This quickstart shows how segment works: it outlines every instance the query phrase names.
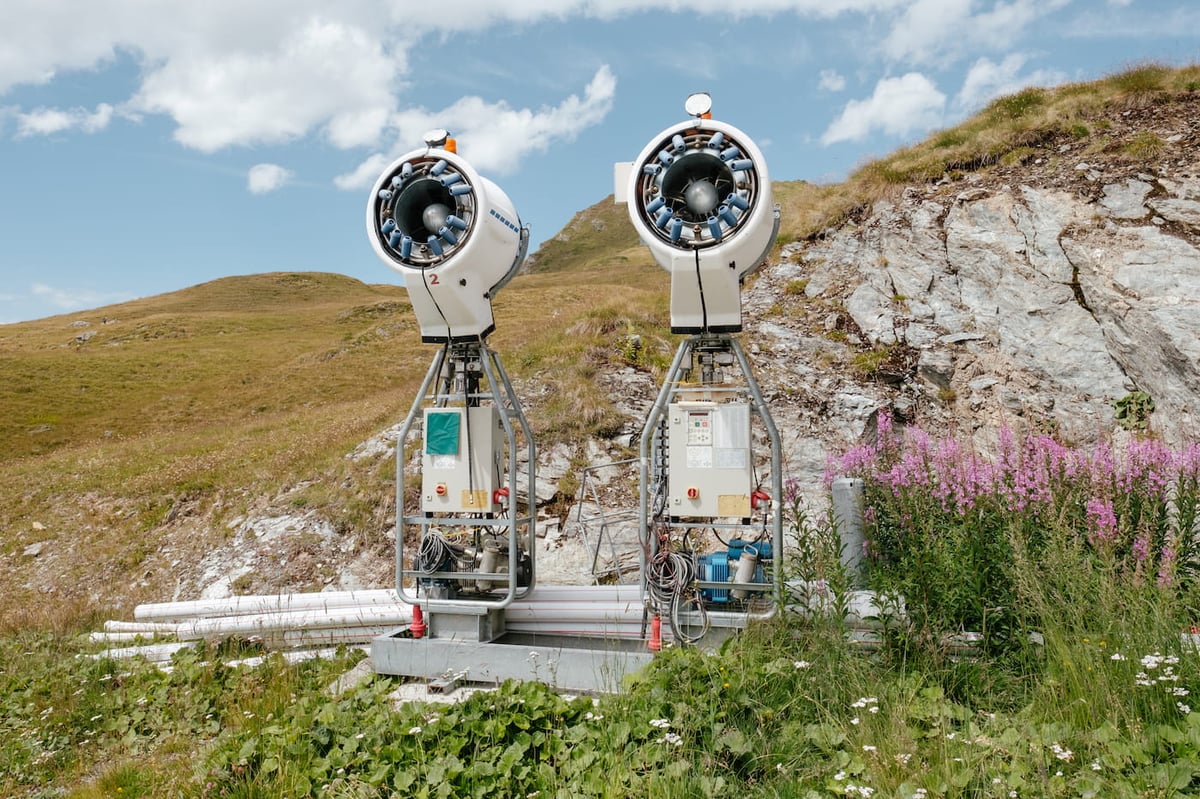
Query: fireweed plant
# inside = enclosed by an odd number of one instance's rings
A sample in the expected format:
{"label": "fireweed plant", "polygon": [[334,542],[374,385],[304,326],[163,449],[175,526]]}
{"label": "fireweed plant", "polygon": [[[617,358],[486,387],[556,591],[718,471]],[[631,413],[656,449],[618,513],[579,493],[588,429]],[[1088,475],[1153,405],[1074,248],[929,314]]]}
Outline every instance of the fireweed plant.
{"label": "fireweed plant", "polygon": [[1072,448],[1042,434],[1017,439],[1010,430],[1001,430],[996,456],[989,459],[951,438],[937,439],[916,428],[895,429],[888,414],[880,414],[876,441],[852,449],[830,465],[829,478],[840,475],[862,478],[865,490],[866,556],[872,587],[904,595],[913,632],[930,642],[961,631],[981,632],[990,652],[1015,652],[1054,618],[1076,619],[1085,631],[1090,619],[1113,623],[1113,615],[1096,613],[1101,607],[1123,606],[1118,619],[1149,603],[1156,610],[1187,619],[1200,560],[1197,538],[1200,462],[1200,445],[1174,450],[1154,439],[1133,438],[1119,448],[1105,441],[1090,448]]}

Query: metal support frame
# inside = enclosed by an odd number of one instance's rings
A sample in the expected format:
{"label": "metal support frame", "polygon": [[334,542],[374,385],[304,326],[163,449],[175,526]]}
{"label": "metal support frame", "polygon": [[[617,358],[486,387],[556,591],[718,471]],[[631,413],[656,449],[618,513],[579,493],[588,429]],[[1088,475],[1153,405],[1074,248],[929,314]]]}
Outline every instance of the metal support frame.
{"label": "metal support frame", "polygon": [[[648,415],[640,442],[639,532],[642,545],[641,590],[649,608],[651,601],[647,577],[647,566],[659,553],[659,544],[655,529],[666,518],[665,475],[671,464],[662,462],[660,449],[665,447],[663,425],[669,406],[678,399],[690,395],[741,394],[749,399],[752,412],[760,419],[770,441],[770,524],[775,565],[769,589],[773,601],[767,610],[726,611],[696,608],[685,621],[696,621],[695,617],[703,615],[705,627],[744,627],[750,619],[771,617],[784,605],[784,585],[781,565],[784,553],[782,515],[782,447],[779,435],[745,353],[738,340],[729,333],[692,335],[681,343],[663,385]],[[704,368],[699,382],[685,386],[681,381],[683,373],[692,371],[699,352],[732,352],[742,374],[744,385],[715,384],[710,370]],[[758,594],[767,593],[764,584],[696,581],[693,589],[739,589]],[[682,526],[733,529],[745,529],[748,525],[712,520],[704,522],[678,523]]]}
{"label": "metal support frame", "polygon": [[[536,517],[535,502],[536,451],[531,429],[521,408],[512,385],[497,355],[481,341],[447,344],[435,355],[412,407],[401,429],[397,449],[396,505],[397,509],[395,574],[397,594],[407,604],[419,604],[430,612],[444,611],[486,616],[486,611],[505,608],[515,599],[526,597],[536,585],[536,561],[534,549]],[[405,460],[404,443],[426,407],[446,407],[454,401],[471,408],[484,400],[493,402],[507,438],[507,467],[506,482],[509,493],[509,510],[506,518],[465,518],[461,515],[408,514],[405,510]],[[405,567],[405,534],[412,527],[419,528],[421,542],[432,528],[492,528],[507,531],[509,551],[508,572],[426,572]],[[504,595],[495,599],[455,599],[418,596],[421,580],[488,580],[505,585]],[[524,436],[528,456],[526,478],[527,513],[518,517],[516,511],[518,488],[517,428]],[[518,552],[528,552],[530,572],[528,586],[518,586]],[[487,390],[480,389],[476,367],[486,380]],[[521,547],[522,527],[527,532],[526,547]],[[414,589],[411,593],[405,585],[414,580]]]}
{"label": "metal support frame", "polygon": [[[640,567],[640,562],[626,566],[622,565],[616,539],[617,532],[628,524],[630,529],[637,518],[637,510],[627,506],[618,510],[606,509],[598,485],[597,473],[605,469],[626,467],[639,462],[634,457],[586,467],[581,473],[579,496],[575,521],[578,529],[591,553],[591,573],[594,582],[612,576],[620,584],[625,571],[634,571]],[[610,563],[607,568],[599,569],[600,550],[607,539]],[[585,511],[585,506],[589,500],[596,505],[595,513]],[[635,554],[641,550],[639,546],[623,554]]]}
{"label": "metal support frame", "polygon": [[[536,585],[535,544],[536,452],[531,432],[512,386],[496,355],[480,342],[451,343],[434,358],[400,434],[397,452],[396,592],[403,601],[427,611],[428,630],[423,637],[415,637],[412,629],[397,629],[373,639],[370,658],[377,673],[430,679],[435,690],[456,680],[495,684],[507,679],[539,680],[562,690],[618,691],[625,677],[646,665],[653,657],[641,640],[583,630],[608,623],[601,607],[595,619],[561,629],[552,621],[536,626],[536,632],[511,629],[507,617],[517,612],[508,606],[515,600],[525,601]],[[510,500],[508,517],[491,519],[405,512],[405,441],[425,409],[459,402],[467,406],[486,400],[494,402],[508,441],[507,482]],[[428,573],[406,567],[406,531],[419,528],[422,539],[433,527],[486,527],[507,529],[510,555],[508,574],[468,572]],[[418,594],[423,581],[435,579],[507,582],[504,595],[493,600],[473,598],[439,598]],[[528,466],[524,474],[529,513],[516,516],[518,490],[517,429],[526,437]],[[517,557],[523,529],[528,531],[529,585],[518,586]],[[455,389],[456,375],[474,367],[486,381],[486,392],[478,381],[457,381],[475,389]],[[583,586],[578,601],[596,601]],[[555,612],[547,606],[543,612],[552,617]]]}

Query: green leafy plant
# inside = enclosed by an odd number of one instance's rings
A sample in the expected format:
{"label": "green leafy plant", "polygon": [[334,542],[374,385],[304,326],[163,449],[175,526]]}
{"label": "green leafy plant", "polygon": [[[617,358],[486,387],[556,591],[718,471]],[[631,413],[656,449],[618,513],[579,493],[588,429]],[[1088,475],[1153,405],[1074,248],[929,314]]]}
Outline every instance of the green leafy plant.
{"label": "green leafy plant", "polygon": [[1117,400],[1114,404],[1115,412],[1114,417],[1117,423],[1126,430],[1135,431],[1141,431],[1148,428],[1151,414],[1155,411],[1155,404],[1153,399],[1148,393],[1139,390],[1131,393]]}

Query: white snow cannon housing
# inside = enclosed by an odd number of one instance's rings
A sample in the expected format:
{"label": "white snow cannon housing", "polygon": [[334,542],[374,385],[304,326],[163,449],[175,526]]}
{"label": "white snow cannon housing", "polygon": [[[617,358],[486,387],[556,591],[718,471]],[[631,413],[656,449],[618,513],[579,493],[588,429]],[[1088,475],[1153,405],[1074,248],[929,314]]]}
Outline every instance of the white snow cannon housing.
{"label": "white snow cannon housing", "polygon": [[445,131],[434,131],[426,135],[427,148],[403,155],[386,169],[371,192],[365,217],[371,244],[384,263],[403,274],[424,343],[481,340],[495,329],[491,303],[495,292],[511,279],[525,259],[529,236],[527,227],[523,227],[509,197],[496,185],[480,175],[455,152],[455,144]]}
{"label": "white snow cannon housing", "polygon": [[711,102],[705,93],[690,96],[685,108],[697,118],[669,127],[650,142],[632,164],[617,164],[616,202],[627,202],[632,223],[660,266],[671,274],[671,328],[674,333],[728,333],[741,331],[740,285],[743,278],[763,263],[775,239],[779,224],[779,208],[773,204],[771,186],[762,154],[748,136],[733,126],[708,118]]}

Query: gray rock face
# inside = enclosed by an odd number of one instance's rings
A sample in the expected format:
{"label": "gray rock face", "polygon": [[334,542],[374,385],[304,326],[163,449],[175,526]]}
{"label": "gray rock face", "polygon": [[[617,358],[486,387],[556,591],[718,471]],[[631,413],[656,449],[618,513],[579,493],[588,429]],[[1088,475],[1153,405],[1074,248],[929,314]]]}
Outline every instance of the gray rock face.
{"label": "gray rock face", "polygon": [[1110,216],[1116,219],[1143,219],[1148,212],[1144,202],[1153,187],[1148,183],[1135,179],[1129,179],[1120,184],[1111,184],[1103,187],[1103,196],[1100,202],[1101,208]]}
{"label": "gray rock face", "polygon": [[[806,280],[804,302],[815,307],[809,320],[751,319],[750,339],[769,356],[754,361],[789,452],[789,471],[817,495],[824,461],[872,434],[876,410],[886,407],[934,432],[954,431],[989,449],[1001,428],[1053,431],[1078,444],[1114,435],[1114,402],[1136,388],[1148,392],[1157,404],[1150,429],[1174,447],[1197,439],[1200,422],[1200,179],[1109,176],[1089,187],[1093,195],[1028,185],[974,188],[952,194],[934,187],[877,203],[866,216],[814,241],[789,245],[781,263],[766,267],[748,292],[747,307],[753,311],[777,302],[787,281]],[[819,360],[845,357],[856,339],[879,350],[906,352],[908,367],[898,379],[863,378],[849,370],[831,370]],[[850,329],[832,328],[827,320],[849,317]]]}

